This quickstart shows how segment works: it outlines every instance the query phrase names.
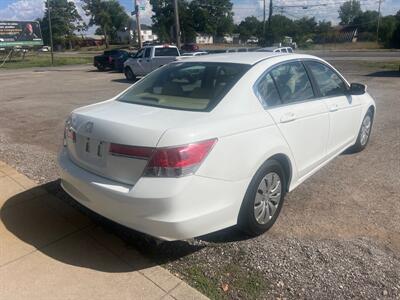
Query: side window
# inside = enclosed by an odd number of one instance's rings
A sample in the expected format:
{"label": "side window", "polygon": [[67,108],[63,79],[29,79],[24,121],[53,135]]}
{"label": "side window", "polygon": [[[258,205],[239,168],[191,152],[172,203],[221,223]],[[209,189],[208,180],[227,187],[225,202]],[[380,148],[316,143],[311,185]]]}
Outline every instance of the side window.
{"label": "side window", "polygon": [[143,47],[142,49],[138,50],[138,51],[135,56],[137,58],[142,58],[144,51]]}
{"label": "side window", "polygon": [[289,47],[288,49],[287,47],[288,53],[293,53],[293,49]]}
{"label": "side window", "polygon": [[262,77],[257,86],[257,88],[259,95],[262,99],[263,103],[262,103],[264,107],[272,107],[281,104],[281,100],[273,79],[269,73]]}
{"label": "side window", "polygon": [[309,99],[314,98],[314,93],[309,79],[305,69],[301,62],[291,62],[279,66],[275,68],[270,72],[277,86],[281,99],[284,104],[303,101]]}
{"label": "side window", "polygon": [[286,53],[287,53],[287,49],[286,48],[282,48],[281,51],[281,52]]}
{"label": "side window", "polygon": [[344,95],[347,89],[345,83],[332,69],[325,65],[317,62],[308,61],[306,64],[311,71],[320,91],[322,96],[326,97],[327,96]]}
{"label": "side window", "polygon": [[146,58],[150,58],[151,52],[151,48],[146,48],[145,51],[144,57]]}

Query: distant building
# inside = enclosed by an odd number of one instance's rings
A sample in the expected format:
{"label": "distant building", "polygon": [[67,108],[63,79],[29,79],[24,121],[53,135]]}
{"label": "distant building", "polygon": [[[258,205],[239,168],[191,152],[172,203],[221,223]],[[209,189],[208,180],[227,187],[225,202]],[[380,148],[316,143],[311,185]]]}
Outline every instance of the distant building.
{"label": "distant building", "polygon": [[92,35],[88,34],[86,35],[82,35],[80,39],[78,39],[78,43],[80,47],[99,46],[101,46],[105,44],[105,39],[104,35]]}
{"label": "distant building", "polygon": [[[131,21],[130,28],[125,28],[125,30],[123,30],[117,31],[117,38],[116,42],[124,44],[126,44],[132,41],[138,42],[137,36],[136,23],[135,21]],[[152,32],[152,28],[148,25],[142,24],[141,27],[141,32],[142,42],[152,41],[156,41],[158,38],[158,36]]]}
{"label": "distant building", "polygon": [[214,40],[212,35],[197,33],[196,32],[196,37],[195,42],[198,44],[213,44]]}

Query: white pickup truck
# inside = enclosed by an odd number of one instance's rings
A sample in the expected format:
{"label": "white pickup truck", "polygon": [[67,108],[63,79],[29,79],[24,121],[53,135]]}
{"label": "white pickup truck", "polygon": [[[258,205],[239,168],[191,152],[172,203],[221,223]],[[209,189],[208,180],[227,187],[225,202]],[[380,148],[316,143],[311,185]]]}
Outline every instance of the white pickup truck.
{"label": "white pickup truck", "polygon": [[137,52],[135,56],[130,58],[124,62],[124,71],[126,78],[130,81],[134,81],[137,76],[142,76],[146,75],[156,69],[175,60],[180,56],[180,52],[176,46],[164,45],[159,45],[155,46],[146,46],[142,48]]}

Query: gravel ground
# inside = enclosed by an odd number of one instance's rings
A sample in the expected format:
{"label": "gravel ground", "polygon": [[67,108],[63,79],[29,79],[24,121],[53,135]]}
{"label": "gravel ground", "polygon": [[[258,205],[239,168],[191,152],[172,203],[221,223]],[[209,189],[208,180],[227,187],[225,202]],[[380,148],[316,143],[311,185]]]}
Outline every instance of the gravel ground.
{"label": "gravel ground", "polygon": [[[118,227],[107,225],[131,245],[146,253],[158,263],[162,264],[211,298],[252,299],[256,298],[321,299],[365,298],[370,299],[400,299],[400,96],[399,92],[400,76],[394,72],[364,68],[361,63],[334,62],[350,80],[368,83],[370,93],[377,99],[377,115],[370,143],[366,150],[358,154],[340,156],[287,196],[281,215],[275,225],[268,233],[257,238],[249,239],[233,228],[192,240],[167,243],[149,242],[147,238],[122,234],[124,230]],[[127,83],[120,79],[122,74],[91,72],[85,69],[74,68],[59,72],[42,72],[37,74],[27,70],[13,73],[0,72],[0,159],[14,166],[23,173],[39,182],[44,183],[57,179],[56,156],[61,140],[63,123],[67,115],[73,108],[108,98],[125,88]],[[53,186],[54,193],[68,201],[72,201],[58,188]]]}

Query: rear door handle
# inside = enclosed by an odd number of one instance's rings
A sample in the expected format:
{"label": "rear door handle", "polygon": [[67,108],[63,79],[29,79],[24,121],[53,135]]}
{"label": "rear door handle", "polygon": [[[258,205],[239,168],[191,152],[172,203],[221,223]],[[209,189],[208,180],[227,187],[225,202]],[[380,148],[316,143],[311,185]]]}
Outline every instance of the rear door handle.
{"label": "rear door handle", "polygon": [[335,104],[333,105],[329,108],[330,113],[331,112],[339,111],[338,110],[339,108],[337,104]]}
{"label": "rear door handle", "polygon": [[296,117],[294,113],[288,113],[286,114],[285,114],[281,117],[280,122],[282,123],[286,123],[296,120]]}

